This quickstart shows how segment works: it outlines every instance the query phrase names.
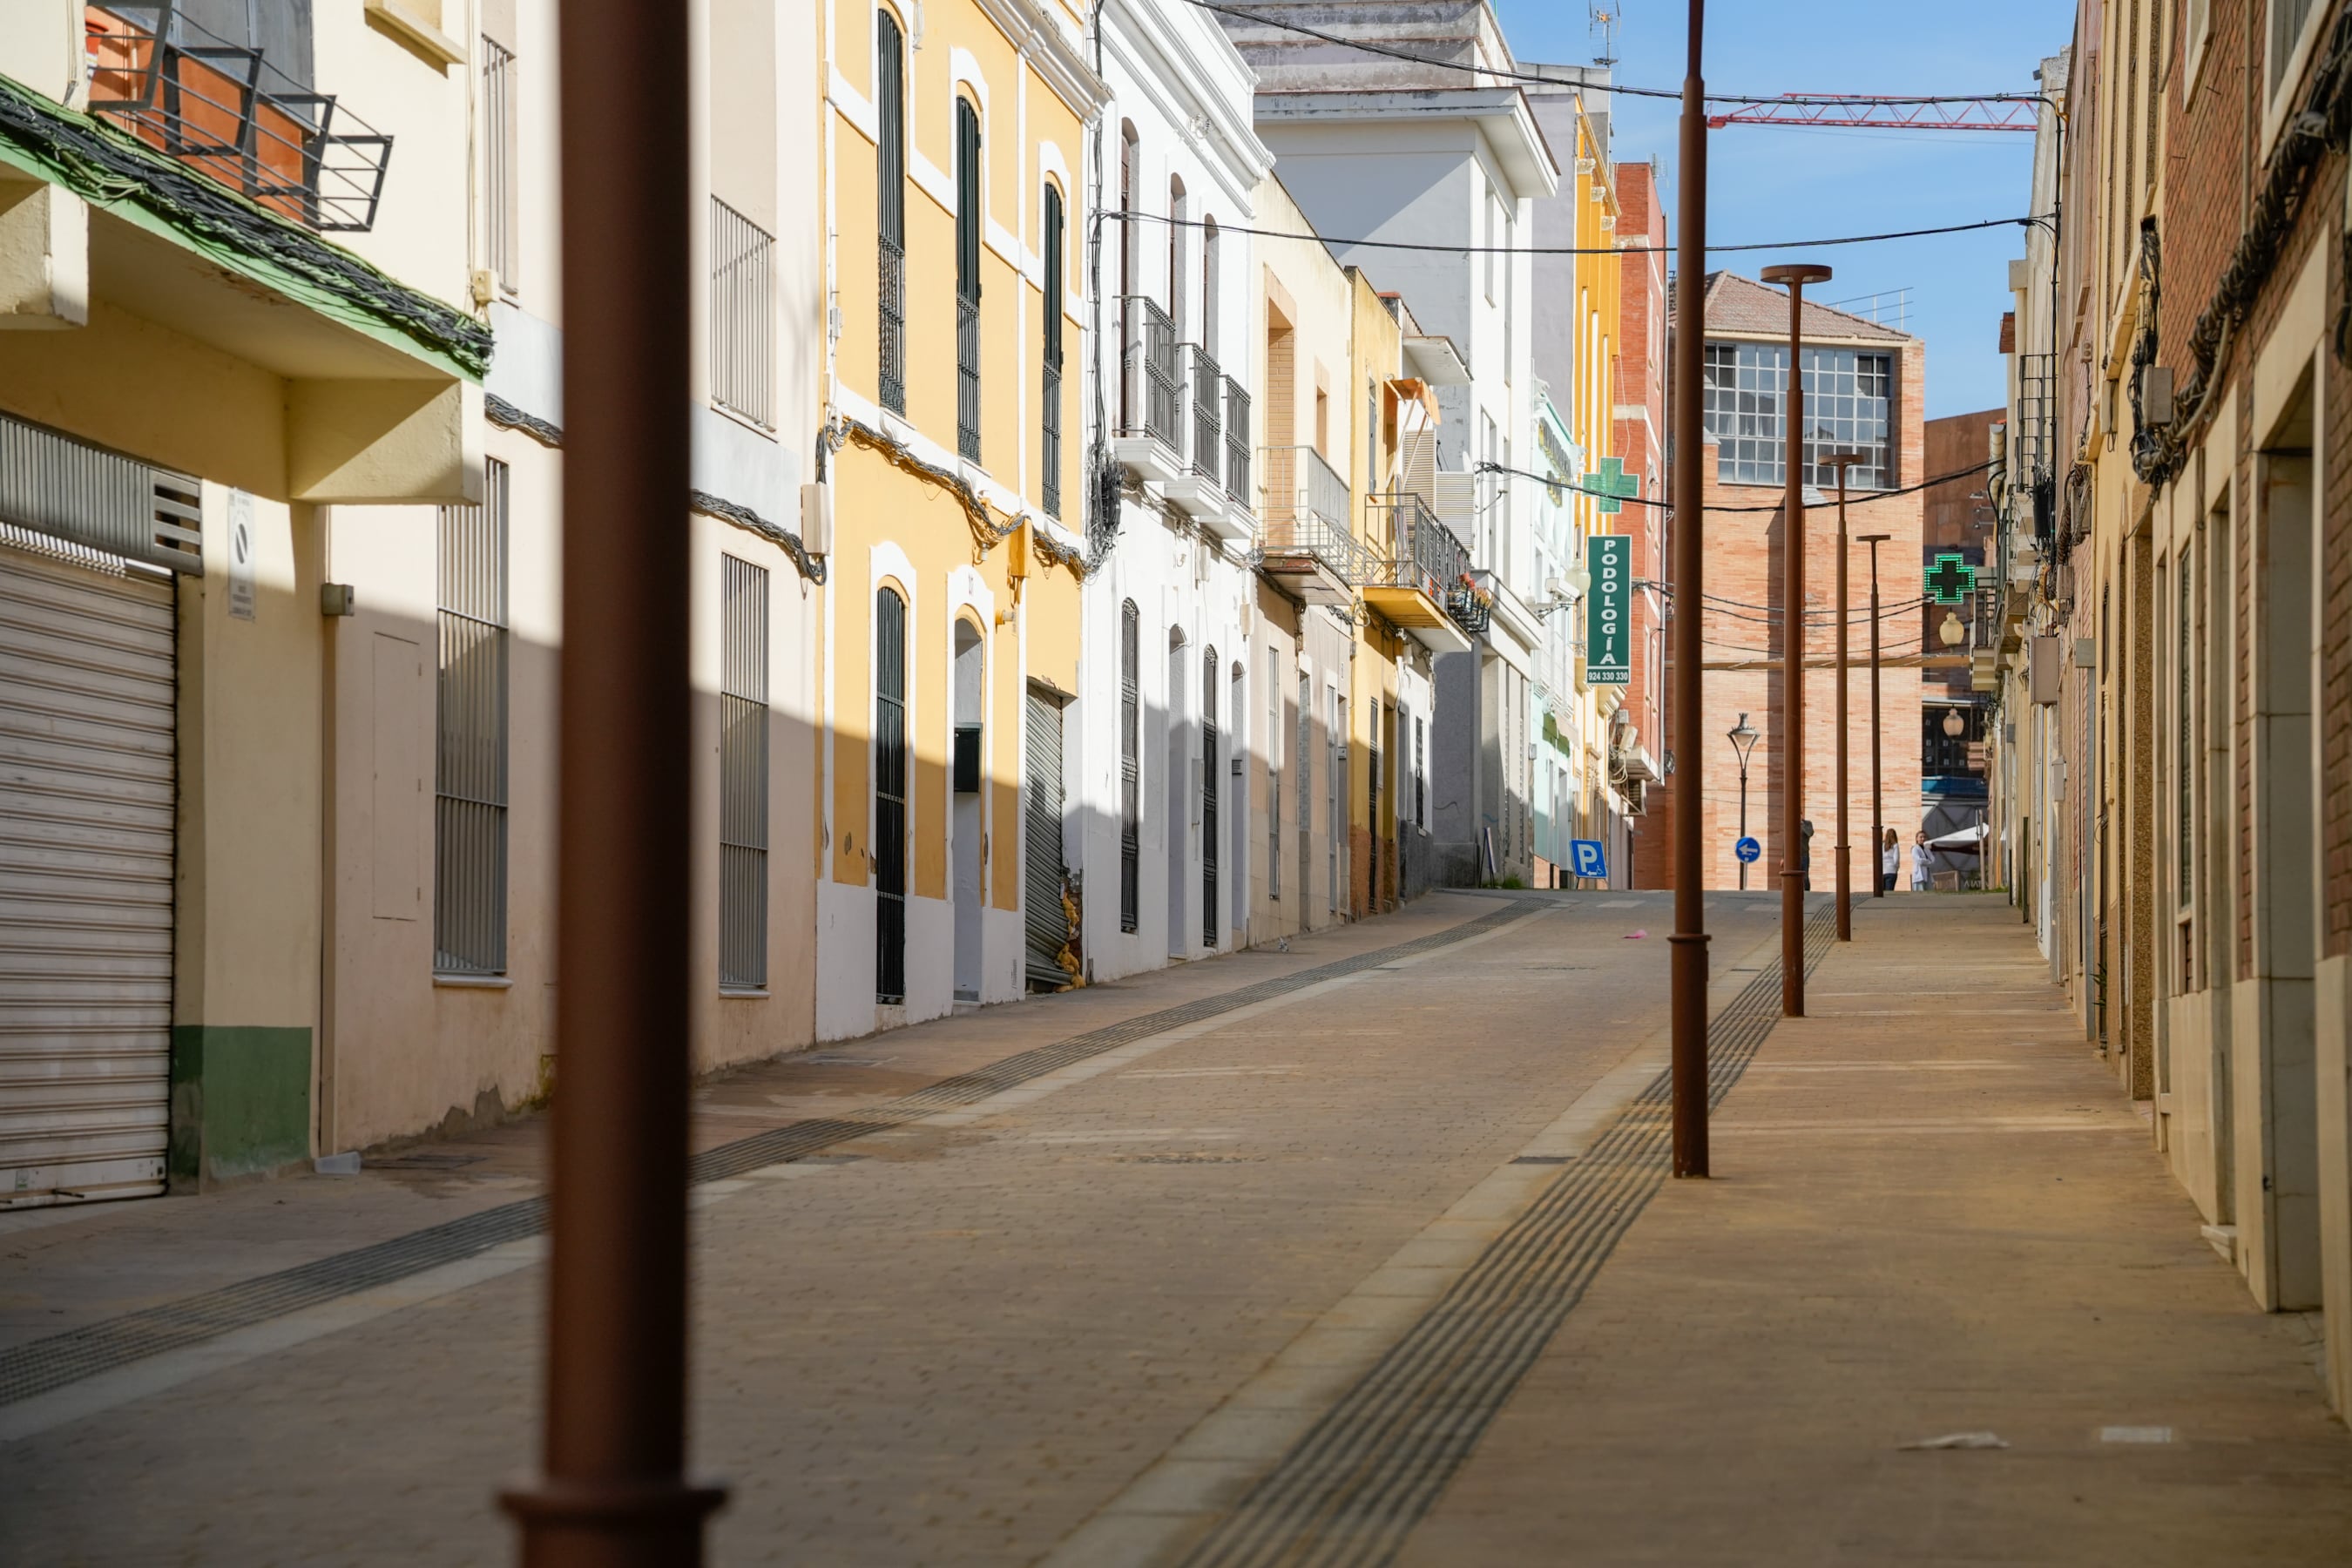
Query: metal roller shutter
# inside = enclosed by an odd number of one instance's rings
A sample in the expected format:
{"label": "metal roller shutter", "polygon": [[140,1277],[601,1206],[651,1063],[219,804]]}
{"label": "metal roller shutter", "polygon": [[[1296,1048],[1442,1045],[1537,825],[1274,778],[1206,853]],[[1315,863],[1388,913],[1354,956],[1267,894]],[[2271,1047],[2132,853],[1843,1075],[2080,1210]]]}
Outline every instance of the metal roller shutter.
{"label": "metal roller shutter", "polygon": [[1067,984],[1069,976],[1055,960],[1070,933],[1062,897],[1066,873],[1063,854],[1063,718],[1060,701],[1032,688],[1028,693],[1024,744],[1024,851],[1027,977],[1032,984],[1053,989]]}
{"label": "metal roller shutter", "polygon": [[0,1208],[155,1194],[164,1186],[173,976],[175,763],[174,596],[173,584],[68,544],[43,552],[0,542]]}

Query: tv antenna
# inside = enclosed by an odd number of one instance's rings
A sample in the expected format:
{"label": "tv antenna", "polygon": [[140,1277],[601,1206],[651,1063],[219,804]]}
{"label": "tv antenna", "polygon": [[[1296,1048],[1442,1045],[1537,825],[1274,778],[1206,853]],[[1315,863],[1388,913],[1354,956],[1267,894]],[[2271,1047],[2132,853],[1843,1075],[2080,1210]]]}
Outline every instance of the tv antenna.
{"label": "tv antenna", "polygon": [[1605,68],[1612,68],[1618,63],[1614,42],[1620,18],[1613,2],[1606,7],[1596,0],[1588,0],[1589,33],[1598,39],[1599,51],[1593,58],[1593,64]]}

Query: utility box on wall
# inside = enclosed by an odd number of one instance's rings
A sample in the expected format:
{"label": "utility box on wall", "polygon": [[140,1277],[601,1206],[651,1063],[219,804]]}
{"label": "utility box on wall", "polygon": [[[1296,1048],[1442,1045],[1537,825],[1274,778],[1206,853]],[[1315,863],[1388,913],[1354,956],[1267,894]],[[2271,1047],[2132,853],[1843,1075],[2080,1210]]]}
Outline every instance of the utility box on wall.
{"label": "utility box on wall", "polygon": [[2032,637],[2030,640],[2029,684],[2032,700],[2038,704],[2053,704],[2059,700],[2063,655],[2059,637],[2053,635]]}

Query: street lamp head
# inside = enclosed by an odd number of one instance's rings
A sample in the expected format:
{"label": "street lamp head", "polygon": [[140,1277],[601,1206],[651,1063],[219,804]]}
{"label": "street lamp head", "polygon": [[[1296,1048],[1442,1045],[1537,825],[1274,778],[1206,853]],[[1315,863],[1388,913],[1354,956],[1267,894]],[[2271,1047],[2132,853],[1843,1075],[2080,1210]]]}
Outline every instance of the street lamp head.
{"label": "street lamp head", "polygon": [[1856,542],[1867,544],[1874,544],[1890,541],[1893,537],[1891,533],[1875,534],[1856,536]]}
{"label": "street lamp head", "polygon": [[1957,708],[1948,708],[1942,721],[1942,731],[1948,737],[1957,738],[1964,734],[1967,725],[1960,710]]}
{"label": "street lamp head", "polygon": [[1967,638],[1967,630],[1956,612],[1948,611],[1937,629],[1938,639],[1946,647],[1957,647]]}
{"label": "street lamp head", "polygon": [[1821,465],[1841,471],[1868,462],[1866,455],[1859,452],[1849,451],[1831,454],[1816,459]]}
{"label": "street lamp head", "polygon": [[1832,275],[1832,269],[1826,265],[1811,263],[1773,265],[1763,268],[1759,278],[1767,283],[1798,286],[1829,280]]}
{"label": "street lamp head", "polygon": [[1753,748],[1760,737],[1759,732],[1748,723],[1748,712],[1742,711],[1739,715],[1738,723],[1727,734],[1727,738],[1734,746],[1744,770]]}

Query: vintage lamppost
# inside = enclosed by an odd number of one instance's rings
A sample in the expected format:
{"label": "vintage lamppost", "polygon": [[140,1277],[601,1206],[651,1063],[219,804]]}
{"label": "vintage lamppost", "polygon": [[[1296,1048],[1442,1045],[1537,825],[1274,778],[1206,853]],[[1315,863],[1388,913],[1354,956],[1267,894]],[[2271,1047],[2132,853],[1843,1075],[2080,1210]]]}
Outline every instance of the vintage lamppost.
{"label": "vintage lamppost", "polygon": [[[1835,677],[1836,869],[1835,873],[1836,930],[1839,941],[1852,941],[1849,752],[1849,626],[1847,488],[1850,469],[1866,460],[1860,452],[1841,452],[1823,459],[1837,474],[1837,518]],[[1873,866],[1876,864],[1877,847],[1873,845]]]}
{"label": "vintage lamppost", "polygon": [[[1748,768],[1750,755],[1760,733],[1748,723],[1747,711],[1742,711],[1735,727],[1727,732],[1727,737],[1734,748],[1738,760],[1739,773],[1739,837],[1744,841],[1748,836]],[[1748,863],[1743,858],[1739,865],[1739,885],[1742,891],[1748,889]]]}

